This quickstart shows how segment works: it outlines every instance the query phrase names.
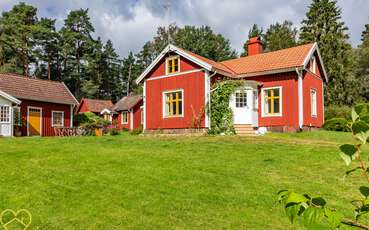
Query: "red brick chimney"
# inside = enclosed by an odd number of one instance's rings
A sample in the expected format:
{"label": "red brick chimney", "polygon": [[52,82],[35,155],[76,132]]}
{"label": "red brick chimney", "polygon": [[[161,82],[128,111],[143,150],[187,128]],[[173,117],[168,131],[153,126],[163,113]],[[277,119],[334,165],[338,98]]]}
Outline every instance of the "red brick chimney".
{"label": "red brick chimney", "polygon": [[252,37],[254,38],[250,38],[247,44],[248,54],[248,56],[259,54],[263,53],[262,43],[260,37]]}

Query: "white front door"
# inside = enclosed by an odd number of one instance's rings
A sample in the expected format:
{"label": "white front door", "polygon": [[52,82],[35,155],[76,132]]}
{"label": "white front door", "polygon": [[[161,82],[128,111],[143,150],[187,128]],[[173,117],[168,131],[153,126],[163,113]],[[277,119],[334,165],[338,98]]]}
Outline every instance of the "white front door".
{"label": "white front door", "polygon": [[230,101],[230,107],[232,108],[234,119],[234,124],[253,124],[253,113],[254,101],[253,90],[250,88],[243,88],[245,89],[240,89],[235,91],[232,95]]}

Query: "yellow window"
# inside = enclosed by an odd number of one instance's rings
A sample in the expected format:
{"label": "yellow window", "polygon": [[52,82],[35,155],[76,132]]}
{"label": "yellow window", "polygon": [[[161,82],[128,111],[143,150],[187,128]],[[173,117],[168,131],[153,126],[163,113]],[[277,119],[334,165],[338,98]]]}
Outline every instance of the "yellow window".
{"label": "yellow window", "polygon": [[179,56],[173,56],[175,57],[170,57],[166,59],[167,74],[171,74],[174,73],[179,72]]}
{"label": "yellow window", "polygon": [[281,111],[281,89],[280,87],[276,87],[276,88],[263,89],[264,93],[264,115],[280,115]]}
{"label": "yellow window", "polygon": [[181,91],[173,91],[171,92],[167,92],[164,94],[165,106],[164,104],[165,110],[165,117],[182,116],[183,112],[183,94],[182,96],[183,92]]}
{"label": "yellow window", "polygon": [[128,111],[123,111],[122,114],[122,124],[128,124]]}

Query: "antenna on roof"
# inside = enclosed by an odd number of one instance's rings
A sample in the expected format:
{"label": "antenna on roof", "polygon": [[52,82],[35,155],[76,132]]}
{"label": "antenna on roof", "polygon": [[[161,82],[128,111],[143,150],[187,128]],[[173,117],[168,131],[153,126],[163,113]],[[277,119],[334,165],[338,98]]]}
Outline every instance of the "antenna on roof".
{"label": "antenna on roof", "polygon": [[165,4],[163,4],[163,7],[166,11],[167,28],[168,32],[167,43],[170,44],[171,42],[170,27],[170,6],[171,8],[170,0],[167,0]]}

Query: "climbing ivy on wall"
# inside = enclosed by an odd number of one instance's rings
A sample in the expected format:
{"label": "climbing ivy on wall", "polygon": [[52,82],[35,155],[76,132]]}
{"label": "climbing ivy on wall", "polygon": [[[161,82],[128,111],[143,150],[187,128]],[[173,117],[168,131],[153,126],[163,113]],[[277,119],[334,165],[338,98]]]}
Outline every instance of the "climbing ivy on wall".
{"label": "climbing ivy on wall", "polygon": [[229,105],[231,94],[238,88],[244,85],[244,81],[240,80],[226,80],[228,81],[223,81],[215,83],[212,87],[210,104],[211,103],[210,107],[211,127],[210,134],[221,134],[223,133],[227,135],[233,134],[235,133],[233,123],[233,114],[232,110]]}

